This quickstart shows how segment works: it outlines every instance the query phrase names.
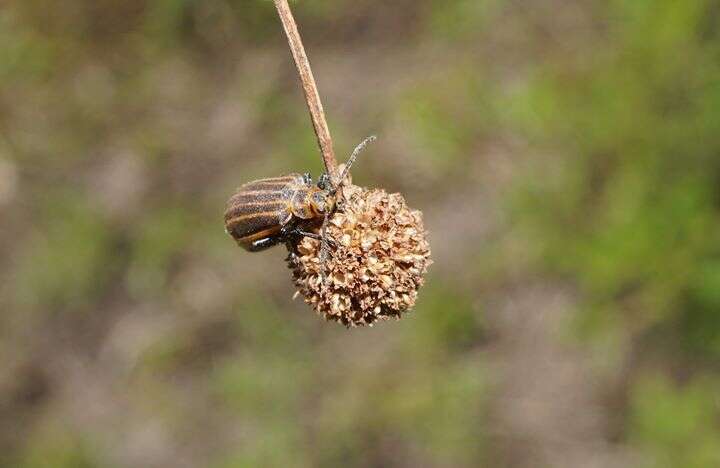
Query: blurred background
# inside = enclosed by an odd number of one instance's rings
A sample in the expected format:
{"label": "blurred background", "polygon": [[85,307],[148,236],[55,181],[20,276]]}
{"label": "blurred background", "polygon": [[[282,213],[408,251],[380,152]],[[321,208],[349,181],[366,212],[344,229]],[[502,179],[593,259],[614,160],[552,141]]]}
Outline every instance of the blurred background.
{"label": "blurred background", "polygon": [[322,167],[295,71],[272,2],[265,0],[14,0],[0,7],[0,466],[28,468],[121,467],[720,467],[720,6],[716,1],[630,0],[426,0],[303,0],[292,4],[315,71],[340,160],[369,133],[380,136],[355,165],[354,182],[404,193],[409,205],[423,210],[435,257],[416,309],[404,319],[354,331],[321,320],[294,295],[282,247],[253,255],[242,250],[222,231],[225,202],[239,184],[255,178],[309,170],[317,177]]}

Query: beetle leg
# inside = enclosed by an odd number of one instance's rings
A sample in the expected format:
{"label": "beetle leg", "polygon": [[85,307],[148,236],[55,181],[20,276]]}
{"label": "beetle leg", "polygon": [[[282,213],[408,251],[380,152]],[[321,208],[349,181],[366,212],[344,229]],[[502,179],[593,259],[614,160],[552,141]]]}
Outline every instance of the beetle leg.
{"label": "beetle leg", "polygon": [[281,230],[280,231],[280,237],[285,238],[289,237],[293,235],[297,229],[297,226],[295,220],[291,218],[289,222],[282,226]]}
{"label": "beetle leg", "polygon": [[280,237],[270,237],[261,239],[252,242],[248,248],[249,252],[256,252],[264,250],[276,245],[282,240]]}
{"label": "beetle leg", "polygon": [[297,249],[297,244],[293,242],[286,238],[285,243],[288,252],[288,256],[286,259],[287,261],[291,261],[293,265],[297,265],[298,259],[300,255],[299,251]]}
{"label": "beetle leg", "polygon": [[322,240],[322,236],[319,234],[304,231],[299,229],[294,229],[291,233],[298,236],[303,237],[309,237],[318,240]]}
{"label": "beetle leg", "polygon": [[334,240],[320,234],[304,231],[298,228],[297,228],[290,232],[291,235],[295,235],[303,237],[309,237],[318,240],[322,242],[326,242],[334,247],[338,244]]}
{"label": "beetle leg", "polygon": [[338,247],[334,240],[330,239],[327,235],[327,225],[329,221],[329,215],[327,212],[324,217],[323,223],[320,231],[322,234],[321,246],[320,253],[321,271],[320,277],[322,284],[325,284],[328,279],[327,270],[327,260],[330,254],[329,251],[330,242],[332,242],[333,246]]}

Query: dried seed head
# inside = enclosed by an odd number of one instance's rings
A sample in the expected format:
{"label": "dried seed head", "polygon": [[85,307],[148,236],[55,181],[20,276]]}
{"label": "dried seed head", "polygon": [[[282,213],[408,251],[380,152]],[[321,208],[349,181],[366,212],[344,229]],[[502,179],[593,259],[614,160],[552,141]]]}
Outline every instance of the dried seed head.
{"label": "dried seed head", "polygon": [[420,211],[409,209],[400,194],[390,194],[378,189],[370,190],[347,184],[342,189],[340,210],[331,216],[325,232],[331,243],[328,258],[321,261],[321,241],[307,237],[299,241],[296,254],[289,254],[288,261],[296,287],[306,302],[327,319],[340,322],[348,326],[371,325],[379,319],[398,318],[415,304],[418,289],[423,283],[423,276],[432,262]]}

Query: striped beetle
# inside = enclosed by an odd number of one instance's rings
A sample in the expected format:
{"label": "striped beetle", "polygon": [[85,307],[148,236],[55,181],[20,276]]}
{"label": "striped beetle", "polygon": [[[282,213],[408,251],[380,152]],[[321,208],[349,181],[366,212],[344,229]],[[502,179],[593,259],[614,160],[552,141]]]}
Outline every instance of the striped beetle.
{"label": "striped beetle", "polygon": [[[281,243],[285,243],[292,247],[292,241],[305,236],[321,240],[322,244],[322,259],[327,253],[327,246],[331,241],[324,236],[325,225],[329,217],[338,209],[337,196],[338,186],[347,176],[352,165],[359,154],[367,144],[375,140],[375,136],[370,136],[358,145],[351,155],[336,185],[327,173],[321,175],[316,185],[312,181],[310,174],[290,174],[286,176],[262,179],[250,182],[241,186],[228,202],[225,217],[226,232],[232,236],[240,246],[251,252],[261,251]],[[321,226],[321,235],[310,231]]]}

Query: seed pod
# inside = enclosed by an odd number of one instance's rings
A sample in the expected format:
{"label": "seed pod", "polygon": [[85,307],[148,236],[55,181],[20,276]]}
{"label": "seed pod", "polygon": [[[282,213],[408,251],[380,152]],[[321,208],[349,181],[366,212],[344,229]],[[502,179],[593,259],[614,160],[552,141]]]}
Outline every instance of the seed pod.
{"label": "seed pod", "polygon": [[401,194],[390,194],[378,189],[365,189],[352,185],[342,187],[343,210],[333,213],[326,227],[326,235],[336,243],[328,258],[321,261],[321,244],[318,240],[307,237],[300,239],[296,246],[297,254],[291,253],[287,258],[298,293],[320,314],[328,320],[337,321],[347,326],[371,325],[379,319],[398,318],[415,304],[418,290],[424,282],[423,277],[432,261],[420,210],[409,210]]}

